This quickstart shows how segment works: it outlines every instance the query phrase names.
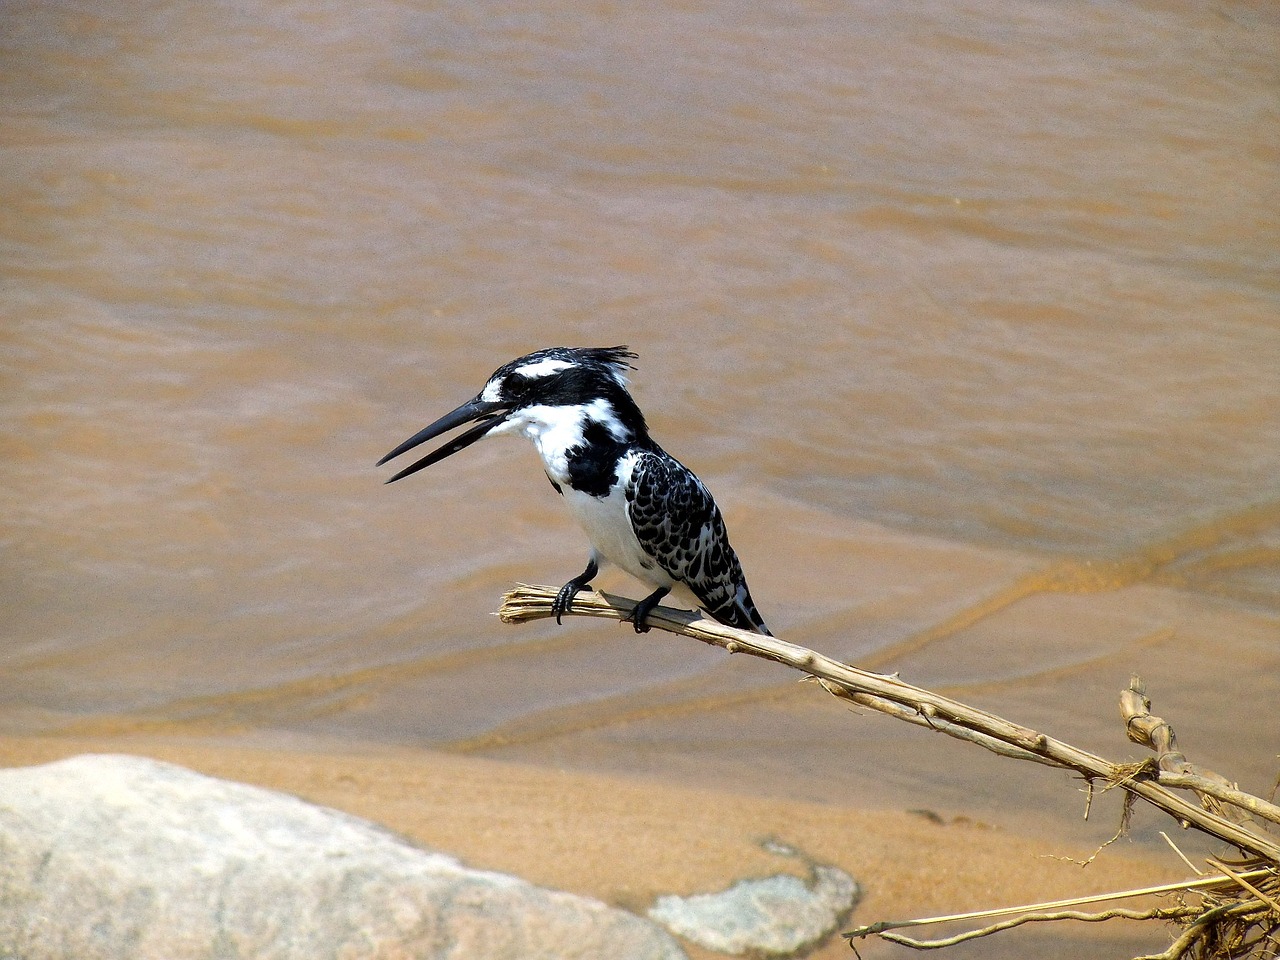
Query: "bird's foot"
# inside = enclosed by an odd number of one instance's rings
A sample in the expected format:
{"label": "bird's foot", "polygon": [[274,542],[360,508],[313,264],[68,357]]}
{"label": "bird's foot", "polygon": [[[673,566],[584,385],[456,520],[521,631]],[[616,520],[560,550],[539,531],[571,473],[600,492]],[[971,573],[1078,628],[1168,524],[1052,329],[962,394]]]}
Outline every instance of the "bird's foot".
{"label": "bird's foot", "polygon": [[637,603],[632,612],[624,621],[632,622],[635,632],[641,634],[649,632],[651,628],[647,622],[648,615],[671,590],[668,588],[660,588]]}
{"label": "bird's foot", "polygon": [[587,588],[590,582],[598,572],[598,566],[593,558],[582,574],[570,580],[561,587],[551,605],[551,612],[558,624],[562,623],[562,616],[570,612],[574,599],[579,592]]}
{"label": "bird's foot", "polygon": [[562,622],[562,616],[570,612],[574,598],[587,585],[579,583],[575,580],[571,580],[561,587],[552,603],[551,611],[558,625]]}

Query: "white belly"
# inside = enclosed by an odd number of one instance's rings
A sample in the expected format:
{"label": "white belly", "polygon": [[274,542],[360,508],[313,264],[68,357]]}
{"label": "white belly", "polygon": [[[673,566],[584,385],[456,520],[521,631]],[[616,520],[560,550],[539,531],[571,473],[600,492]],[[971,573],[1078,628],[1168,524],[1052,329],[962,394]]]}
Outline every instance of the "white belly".
{"label": "white belly", "polygon": [[584,442],[585,420],[591,419],[604,423],[618,438],[622,429],[605,402],[568,406],[536,406],[523,409],[505,423],[491,431],[489,435],[522,434],[532,440],[543,462],[547,475],[561,492],[570,511],[585,531],[593,547],[593,556],[598,562],[607,561],[654,588],[672,588],[674,596],[692,608],[698,605],[696,598],[681,584],[672,579],[641,547],[630,522],[624,488],[631,476],[639,455],[634,452],[620,460],[608,496],[594,497],[575,490],[569,484],[569,451],[581,447]]}
{"label": "white belly", "polygon": [[616,482],[607,497],[597,498],[578,492],[567,486],[563,488],[564,501],[585,531],[598,557],[613,563],[634,577],[656,588],[672,586],[675,582],[656,562],[643,551],[634,533],[626,508],[626,501],[622,482]]}

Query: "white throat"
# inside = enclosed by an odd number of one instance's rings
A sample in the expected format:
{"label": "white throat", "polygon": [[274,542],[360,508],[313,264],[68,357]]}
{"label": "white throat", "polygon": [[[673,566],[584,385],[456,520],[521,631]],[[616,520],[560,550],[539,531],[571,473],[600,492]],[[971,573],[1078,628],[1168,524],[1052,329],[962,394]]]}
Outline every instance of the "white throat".
{"label": "white throat", "polygon": [[610,403],[603,399],[596,399],[587,403],[567,405],[533,405],[515,410],[503,424],[493,429],[489,435],[521,435],[531,440],[543,461],[548,476],[559,484],[567,482],[569,451],[586,446],[585,432],[589,423],[594,422],[603,425],[616,440],[624,442],[631,439],[631,433],[618,419]]}

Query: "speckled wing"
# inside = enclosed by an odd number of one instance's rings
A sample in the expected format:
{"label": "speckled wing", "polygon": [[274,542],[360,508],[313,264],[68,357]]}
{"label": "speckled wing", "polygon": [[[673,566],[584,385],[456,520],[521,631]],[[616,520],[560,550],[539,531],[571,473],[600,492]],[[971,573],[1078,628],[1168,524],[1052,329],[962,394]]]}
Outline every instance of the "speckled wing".
{"label": "speckled wing", "polygon": [[717,621],[736,628],[769,634],[751,598],[738,557],[731,546],[721,512],[704,484],[687,468],[661,450],[645,451],[636,463],[626,492],[628,516],[640,545],[673,578],[687,586],[707,612]]}

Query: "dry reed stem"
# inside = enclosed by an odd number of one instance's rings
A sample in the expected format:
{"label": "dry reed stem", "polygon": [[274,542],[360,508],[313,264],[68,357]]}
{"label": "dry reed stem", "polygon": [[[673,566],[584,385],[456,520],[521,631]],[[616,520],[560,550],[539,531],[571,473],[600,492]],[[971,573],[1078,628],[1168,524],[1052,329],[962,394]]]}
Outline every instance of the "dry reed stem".
{"label": "dry reed stem", "polygon": [[1161,785],[1189,789],[1200,795],[1202,805],[1207,809],[1216,811],[1221,809],[1228,818],[1242,823],[1248,820],[1246,812],[1280,825],[1280,806],[1239,790],[1235,784],[1218,774],[1193,765],[1178,748],[1174,731],[1166,721],[1150,714],[1151,700],[1146,696],[1145,687],[1140,677],[1133,675],[1128,690],[1122,691],[1120,701],[1121,716],[1130,740],[1154,751],[1159,772],[1156,778]]}
{"label": "dry reed stem", "polygon": [[[1121,708],[1130,740],[1155,750],[1156,758],[1134,763],[1114,763],[1010,721],[890,677],[863,671],[786,641],[730,628],[688,612],[659,607],[649,614],[648,625],[738,653],[744,653],[794,668],[839,698],[980,746],[1000,755],[1074,771],[1085,779],[1092,795],[1095,782],[1126,791],[1125,818],[1135,798],[1144,799],[1180,822],[1233,845],[1256,858],[1242,865],[1208,861],[1220,874],[1161,887],[951,916],[874,924],[845,934],[852,947],[853,939],[873,935],[921,950],[945,947],[1029,923],[1060,920],[1098,922],[1114,918],[1184,921],[1185,929],[1164,953],[1136,960],[1280,960],[1280,843],[1245,826],[1249,813],[1280,824],[1280,807],[1244,792],[1221,776],[1195,767],[1177,749],[1172,727],[1149,713],[1150,703],[1137,676],[1122,694]],[[504,622],[515,623],[550,617],[556,589],[520,584],[505,596],[499,615]],[[1200,894],[1201,906],[1185,904],[1139,910],[1120,908],[1089,914],[1060,908],[1176,891]],[[629,620],[636,601],[590,591],[575,598],[572,615]],[[1019,914],[984,928],[937,940],[917,940],[890,929]],[[1199,795],[1198,805],[1167,788],[1187,788]]]}
{"label": "dry reed stem", "polygon": [[[1120,765],[989,713],[891,677],[863,671],[787,641],[734,629],[688,612],[658,606],[647,618],[650,626],[739,653],[781,663],[818,680],[825,690],[861,705],[1018,759],[1028,759],[1075,772],[1090,781],[1098,780],[1140,797],[1177,819],[1280,867],[1280,844],[1200,806],[1155,782],[1155,764]],[[515,623],[550,617],[555,588],[521,584],[504,596],[499,616],[504,622]],[[635,608],[634,600],[596,592],[583,592],[575,599],[571,615],[626,620]]]}

